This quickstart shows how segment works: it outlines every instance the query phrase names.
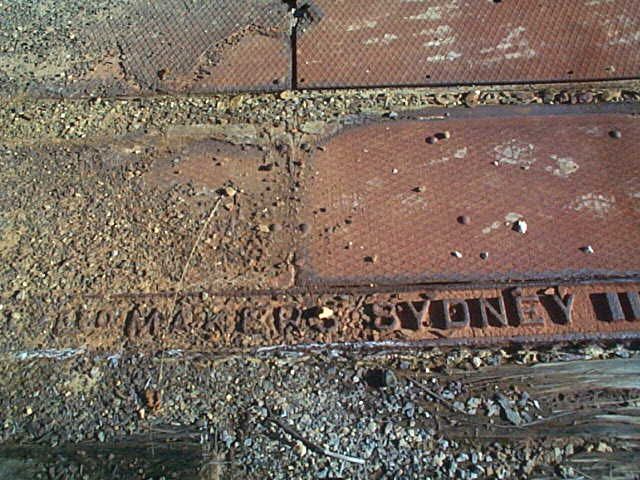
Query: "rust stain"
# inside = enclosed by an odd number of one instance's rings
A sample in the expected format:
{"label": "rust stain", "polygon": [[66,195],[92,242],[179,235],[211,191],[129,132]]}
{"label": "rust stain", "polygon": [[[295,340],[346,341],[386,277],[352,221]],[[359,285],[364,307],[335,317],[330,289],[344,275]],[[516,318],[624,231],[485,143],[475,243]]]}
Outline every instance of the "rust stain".
{"label": "rust stain", "polygon": [[279,346],[302,348],[400,346],[507,343],[594,339],[640,338],[640,283],[568,285],[530,286],[503,288],[468,288],[457,290],[433,290],[428,288],[404,291],[357,293],[352,289],[344,289],[341,295],[325,293],[301,296],[294,292],[277,294],[199,295],[182,294],[174,311],[169,297],[157,295],[80,298],[60,305],[34,301],[25,306],[11,299],[6,307],[19,311],[27,308],[34,317],[50,323],[25,331],[25,342],[42,347],[52,341],[49,332],[53,333],[56,348],[98,345],[104,348],[118,348],[124,345],[153,348],[160,341],[165,348],[194,348],[220,351]]}
{"label": "rust stain", "polygon": [[129,19],[134,23],[124,29],[120,19],[114,21],[113,28],[125,71],[143,90],[167,90],[177,92],[192,90],[219,91],[250,89],[270,90],[287,87],[289,80],[289,19],[286,6],[283,2],[252,0],[243,3],[241,9],[236,1],[224,0],[193,6],[173,0],[163,0],[159,2],[137,4],[131,10]]}
{"label": "rust stain", "polygon": [[586,0],[544,1],[514,0],[500,2],[473,0],[435,0],[430,2],[398,0],[374,0],[366,2],[331,0],[312,0],[311,4],[316,14],[309,23],[300,27],[297,41],[299,85],[305,87],[371,86],[590,80],[635,77],[640,71],[640,3],[634,0],[619,0],[615,2],[602,2]]}
{"label": "rust stain", "polygon": [[[123,2],[111,11],[75,9],[75,20],[68,22],[66,36],[48,16],[40,16],[36,8],[19,16],[20,9],[10,10],[10,20],[25,23],[16,27],[26,39],[15,48],[11,39],[0,40],[0,50],[8,52],[2,60],[8,75],[0,75],[0,88],[7,93],[27,93],[38,97],[57,96],[67,97],[147,95],[158,92],[181,93],[207,93],[237,91],[270,91],[288,89],[291,85],[291,62],[290,13],[285,2],[278,0],[217,0],[209,2],[184,2],[177,0],[138,1]],[[51,37],[43,48],[39,35],[44,31]],[[45,62],[40,60],[45,54],[52,57]],[[52,53],[45,51],[51,45]]]}
{"label": "rust stain", "polygon": [[487,108],[471,116],[440,121],[422,121],[411,118],[399,121],[386,121],[348,128],[316,152],[311,162],[312,176],[307,186],[303,218],[312,227],[300,256],[300,280],[305,284],[355,285],[496,280],[500,281],[563,278],[629,277],[640,274],[640,216],[629,186],[636,183],[640,170],[639,122],[636,116],[620,113],[562,114],[552,107],[542,107],[520,117],[510,110]]}

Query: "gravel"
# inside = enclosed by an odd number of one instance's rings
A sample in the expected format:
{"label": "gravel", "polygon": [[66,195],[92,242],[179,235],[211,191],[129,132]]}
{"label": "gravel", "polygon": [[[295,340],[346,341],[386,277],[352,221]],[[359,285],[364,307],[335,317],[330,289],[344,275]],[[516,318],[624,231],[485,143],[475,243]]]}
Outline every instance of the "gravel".
{"label": "gravel", "polygon": [[[43,469],[84,469],[100,479],[97,446],[109,457],[108,466],[136,463],[144,476],[135,477],[132,469],[123,469],[131,478],[148,478],[158,472],[158,462],[150,461],[149,449],[159,448],[166,478],[197,478],[201,469],[218,471],[222,478],[406,478],[515,478],[548,471],[579,452],[622,448],[613,440],[572,439],[570,445],[541,437],[534,445],[514,438],[498,441],[473,438],[473,430],[520,425],[550,414],[552,398],[531,398],[529,393],[504,384],[499,391],[474,387],[473,382],[453,380],[456,374],[484,369],[477,360],[505,368],[524,363],[529,365],[585,358],[638,357],[635,347],[584,345],[532,349],[463,349],[386,352],[327,351],[303,354],[285,351],[225,358],[174,351],[152,357],[131,352],[100,356],[83,353],[61,360],[47,358],[24,360],[7,357],[1,367],[0,405],[4,416],[0,436],[5,459],[32,458],[31,465]],[[11,445],[26,444],[44,447],[28,454]],[[174,460],[179,454],[194,461],[188,466]],[[52,452],[73,452],[77,453],[51,456]],[[137,445],[127,453],[122,448]],[[0,469],[8,467],[0,459]]]}

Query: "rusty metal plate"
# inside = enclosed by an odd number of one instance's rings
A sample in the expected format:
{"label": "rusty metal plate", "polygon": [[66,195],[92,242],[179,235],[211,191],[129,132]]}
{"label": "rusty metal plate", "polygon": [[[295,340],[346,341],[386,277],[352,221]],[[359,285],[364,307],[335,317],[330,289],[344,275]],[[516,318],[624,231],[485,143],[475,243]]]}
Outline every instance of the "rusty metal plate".
{"label": "rusty metal plate", "polygon": [[304,294],[292,288],[288,293],[255,292],[251,295],[207,295],[182,293],[177,299],[170,295],[114,295],[68,298],[64,301],[54,296],[3,299],[3,307],[10,321],[0,323],[0,347],[4,349],[84,348],[88,345],[113,351],[128,346],[160,348],[196,349],[200,351],[226,351],[250,348],[276,348],[280,347],[315,348],[440,345],[640,338],[640,283],[623,283],[546,285],[499,288],[434,289],[429,287],[405,291],[342,289],[340,293]]}
{"label": "rusty metal plate", "polygon": [[269,91],[289,88],[291,83],[290,13],[285,2],[277,0],[217,0],[210,2],[186,2],[174,0],[145,1],[129,0],[110,2],[102,0],[87,5],[83,2],[68,2],[64,7],[11,2],[3,7],[3,33],[0,37],[0,91],[6,94],[26,93],[38,96],[87,96],[142,95],[157,92],[186,93],[240,91]]}
{"label": "rusty metal plate", "polygon": [[390,120],[347,128],[320,148],[311,159],[312,174],[306,194],[304,221],[312,226],[299,260],[301,284],[367,285],[443,282],[632,277],[640,274],[640,143],[640,118],[630,113],[617,113],[612,109],[586,109],[550,107],[504,109],[488,107],[421,119],[418,115],[396,121]]}
{"label": "rusty metal plate", "polygon": [[547,81],[572,81],[636,77],[640,72],[640,2],[633,0],[504,0],[440,0],[418,1],[395,0],[346,1],[338,0],[312,0],[298,29],[297,46],[297,82],[300,87],[336,87],[481,83],[505,83]]}

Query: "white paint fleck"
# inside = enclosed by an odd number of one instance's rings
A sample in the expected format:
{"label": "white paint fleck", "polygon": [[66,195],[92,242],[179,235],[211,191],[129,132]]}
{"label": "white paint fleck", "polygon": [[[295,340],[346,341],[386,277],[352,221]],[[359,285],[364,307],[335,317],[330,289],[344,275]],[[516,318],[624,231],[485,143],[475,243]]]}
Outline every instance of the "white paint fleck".
{"label": "white paint fleck", "polygon": [[513,223],[523,218],[525,218],[521,214],[514,212],[509,212],[505,217],[505,222],[509,223]]}
{"label": "white paint fleck", "polygon": [[494,148],[496,155],[496,160],[499,164],[516,165],[523,167],[528,168],[536,162],[534,154],[535,149],[534,145],[514,139],[511,139],[509,142],[499,145]]}
{"label": "white paint fleck", "polygon": [[427,7],[427,10],[419,14],[405,17],[405,19],[413,21],[434,21],[441,20],[444,16],[452,14],[459,10],[459,6],[457,0],[453,0],[444,5],[433,6]]}
{"label": "white paint fleck", "polygon": [[585,133],[585,135],[592,137],[598,137],[602,136],[603,133],[599,126],[594,126],[590,127],[579,127],[579,130]]}
{"label": "white paint fleck", "polygon": [[545,167],[545,171],[549,172],[556,176],[563,178],[567,178],[574,173],[579,169],[579,165],[570,157],[559,157],[556,155],[551,155],[550,159],[555,162],[556,166],[549,166]]}
{"label": "white paint fleck", "polygon": [[372,29],[376,27],[378,23],[377,21],[371,21],[363,20],[363,21],[352,24],[347,27],[347,31],[358,31],[364,29]]}
{"label": "white paint fleck", "polygon": [[454,154],[454,158],[458,159],[462,159],[466,157],[468,153],[468,147],[463,147],[465,148],[458,149]]}
{"label": "white paint fleck", "polygon": [[499,229],[504,226],[509,226],[525,217],[519,213],[513,212],[508,212],[505,216],[503,221],[495,221],[489,226],[482,229],[482,234],[488,234],[494,231]]}
{"label": "white paint fleck", "polygon": [[488,47],[480,50],[480,54],[493,54],[482,60],[483,64],[488,65],[506,60],[523,59],[529,59],[536,56],[536,51],[531,48],[528,39],[523,35],[526,31],[525,27],[520,26],[509,32],[505,37],[501,39],[500,43],[494,47]]}
{"label": "white paint fleck", "polygon": [[624,15],[618,15],[604,21],[603,25],[606,29],[606,34],[609,39],[607,43],[609,45],[631,45],[640,43],[640,24],[637,19],[634,19]]}
{"label": "white paint fleck", "polygon": [[484,234],[488,234],[495,230],[499,229],[503,222],[497,221],[495,222],[494,222],[488,227],[483,228],[482,233]]}
{"label": "white paint fleck", "polygon": [[609,213],[611,209],[613,209],[616,201],[614,196],[609,196],[592,192],[578,197],[569,205],[569,208],[579,212],[584,211],[588,211],[593,213],[600,217],[603,217]]}
{"label": "white paint fleck", "polygon": [[439,47],[452,44],[456,42],[457,37],[455,35],[451,35],[452,30],[450,26],[446,25],[441,25],[436,28],[424,29],[419,32],[418,36],[427,36],[431,38],[431,40],[424,42],[423,46],[427,48]]}
{"label": "white paint fleck", "polygon": [[375,177],[365,182],[367,186],[368,185],[375,188],[380,188],[384,186],[384,182],[381,178],[377,177]]}
{"label": "white paint fleck", "polygon": [[447,163],[450,159],[450,157],[441,157],[443,158],[436,159],[432,159],[426,164],[432,166],[434,165]]}
{"label": "white paint fleck", "polygon": [[404,207],[411,209],[415,209],[426,210],[428,206],[428,201],[422,197],[419,193],[411,192],[402,192],[404,193],[397,194],[396,197]]}
{"label": "white paint fleck", "polygon": [[362,42],[366,45],[380,44],[387,45],[393,42],[399,38],[397,35],[387,33],[381,38],[376,37],[370,38]]}
{"label": "white paint fleck", "polygon": [[442,17],[441,6],[433,6],[428,8],[426,11],[420,14],[407,17],[410,20],[440,20]]}
{"label": "white paint fleck", "polygon": [[450,51],[445,55],[438,55],[430,56],[426,58],[426,61],[432,63],[438,63],[448,61],[454,61],[462,56],[462,54],[454,51]]}

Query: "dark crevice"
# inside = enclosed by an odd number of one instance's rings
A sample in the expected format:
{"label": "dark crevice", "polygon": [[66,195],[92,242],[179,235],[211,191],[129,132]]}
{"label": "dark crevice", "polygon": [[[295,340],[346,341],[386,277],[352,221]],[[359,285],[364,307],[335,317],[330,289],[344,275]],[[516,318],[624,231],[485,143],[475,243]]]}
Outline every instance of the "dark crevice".
{"label": "dark crevice", "polygon": [[291,90],[297,90],[297,27],[298,19],[297,0],[284,0],[288,7],[290,12],[293,12],[293,16],[290,31],[290,45],[291,49],[290,68],[290,72]]}

